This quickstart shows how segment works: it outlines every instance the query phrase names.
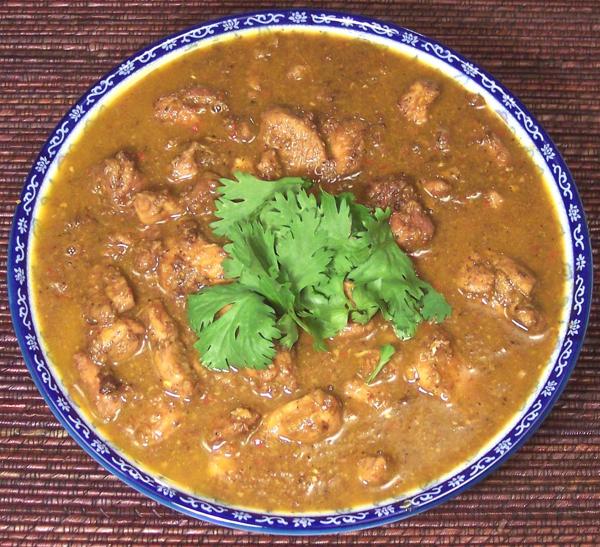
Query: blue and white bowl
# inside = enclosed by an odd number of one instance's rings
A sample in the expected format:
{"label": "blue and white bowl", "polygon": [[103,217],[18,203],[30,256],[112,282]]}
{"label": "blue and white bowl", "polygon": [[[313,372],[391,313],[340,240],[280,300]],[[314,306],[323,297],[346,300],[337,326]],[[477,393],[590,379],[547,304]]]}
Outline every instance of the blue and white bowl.
{"label": "blue and white bowl", "polygon": [[[542,422],[561,393],[575,364],[583,342],[589,314],[592,294],[592,263],[590,239],[577,189],[563,160],[547,134],[516,97],[489,74],[460,55],[433,40],[406,29],[363,17],[330,12],[280,10],[240,15],[208,22],[162,40],[135,54],[105,76],[74,105],[58,124],[43,147],[27,178],[15,214],[8,250],[8,278],[9,300],[15,330],[27,366],[34,381],[53,413],[73,438],[102,466],[138,491],[170,508],[210,522],[243,530],[287,535],[336,533],[368,528],[404,519],[435,506],[468,489],[498,467],[523,444]],[[471,460],[422,490],[404,498],[391,500],[384,504],[358,510],[325,514],[269,514],[229,507],[182,491],[147,472],[112,446],[96,432],[69,396],[43,351],[35,316],[31,308],[32,298],[29,252],[33,235],[37,207],[59,162],[88,119],[128,81],[137,78],[197,46],[265,28],[280,29],[315,29],[337,35],[357,37],[388,46],[418,58],[452,77],[466,88],[482,95],[507,123],[543,172],[556,203],[563,228],[568,264],[568,294],[559,344],[535,392],[507,427]]]}

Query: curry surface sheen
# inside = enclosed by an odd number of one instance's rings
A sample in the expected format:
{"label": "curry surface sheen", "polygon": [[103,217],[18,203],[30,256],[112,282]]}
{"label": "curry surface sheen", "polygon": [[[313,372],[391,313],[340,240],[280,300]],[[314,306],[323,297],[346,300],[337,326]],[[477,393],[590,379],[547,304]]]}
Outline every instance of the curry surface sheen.
{"label": "curry surface sheen", "polygon": [[[507,127],[486,105],[443,74],[382,47],[358,40],[324,35],[274,31],[234,38],[188,53],[147,75],[101,109],[63,160],[39,211],[32,267],[37,319],[48,353],[74,398],[108,439],[147,468],[190,491],[234,505],[296,512],[340,509],[379,502],[432,482],[480,450],[523,405],[538,383],[556,343],[564,300],[565,263],[560,224],[540,174]],[[208,228],[214,191],[209,173],[230,177],[235,168],[267,178],[274,174],[305,174],[332,192],[351,190],[363,203],[389,205],[412,230],[415,211],[430,220],[436,231],[407,246],[419,274],[447,298],[454,312],[442,325],[421,324],[415,337],[402,343],[378,316],[366,328],[354,325],[329,342],[329,352],[316,352],[306,335],[266,373],[212,372],[200,366],[186,318],[185,295],[204,283],[220,282],[218,268],[195,278],[188,268],[208,268],[206,261],[196,267],[188,254],[210,252],[218,258],[220,247]],[[336,142],[327,140],[326,120],[359,122],[362,141],[345,173],[326,174],[297,158],[289,159],[285,147],[303,145],[297,136],[276,134],[290,120],[265,127],[265,113],[279,106],[325,141],[329,160]],[[301,414],[304,395],[335,399],[342,412],[332,434],[303,435],[302,426],[285,422],[286,405],[294,400]],[[397,353],[371,388],[363,380],[377,362],[379,347],[392,342]],[[183,91],[201,86],[220,94],[188,100],[188,119],[180,110]],[[136,197],[137,187],[115,196],[130,166],[146,196]],[[431,101],[412,85],[424,81],[435,96]],[[332,412],[321,399],[314,412]],[[386,188],[400,188],[392,204]],[[114,157],[125,150],[129,163]],[[517,264],[528,273],[511,274]],[[173,103],[156,107],[167,96]],[[124,279],[130,291],[117,287]],[[288,437],[276,434],[287,427]]]}

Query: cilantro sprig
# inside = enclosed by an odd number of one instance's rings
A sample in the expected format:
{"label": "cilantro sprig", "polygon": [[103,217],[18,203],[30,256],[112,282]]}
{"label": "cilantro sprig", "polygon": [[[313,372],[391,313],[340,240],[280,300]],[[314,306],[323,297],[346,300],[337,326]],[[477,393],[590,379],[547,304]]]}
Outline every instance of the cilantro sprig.
{"label": "cilantro sprig", "polygon": [[[444,297],[417,276],[410,258],[397,246],[388,224],[389,210],[373,210],[356,203],[351,193],[335,196],[322,190],[309,194],[310,182],[299,177],[289,177],[274,181],[263,181],[247,173],[235,172],[235,180],[222,179],[216,209],[217,220],[211,226],[214,233],[227,239],[224,269],[228,284],[207,287],[188,297],[188,323],[198,337],[196,344],[203,366],[223,371],[230,367],[264,369],[273,361],[276,343],[289,348],[297,341],[300,330],[308,331],[318,349],[326,350],[325,340],[337,334],[352,320],[364,324],[378,312],[391,323],[399,339],[411,338],[422,320],[443,321],[452,311]],[[344,281],[352,282],[351,299],[344,292]]]}

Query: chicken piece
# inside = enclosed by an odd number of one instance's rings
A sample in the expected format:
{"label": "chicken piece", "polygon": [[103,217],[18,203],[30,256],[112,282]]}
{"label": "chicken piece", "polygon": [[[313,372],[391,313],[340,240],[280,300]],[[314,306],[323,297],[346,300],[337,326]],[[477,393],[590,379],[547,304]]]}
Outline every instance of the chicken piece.
{"label": "chicken piece", "polygon": [[368,385],[363,378],[357,378],[346,382],[343,387],[343,392],[344,396],[353,401],[363,405],[367,405],[377,412],[383,411],[391,407],[393,399],[389,391],[383,386],[378,386]]}
{"label": "chicken piece", "polygon": [[181,296],[197,291],[205,285],[224,282],[222,263],[226,255],[219,245],[207,243],[200,235],[196,223],[186,223],[182,228],[182,234],[175,237],[167,238],[164,243],[165,251],[159,259],[158,274],[160,286],[166,291]]}
{"label": "chicken piece", "polygon": [[400,100],[399,104],[400,112],[411,122],[417,125],[421,125],[427,122],[429,118],[429,109],[440,93],[439,87],[435,83],[425,80],[416,80],[410,87]]}
{"label": "chicken piece", "polygon": [[263,370],[247,369],[240,371],[244,378],[248,380],[257,394],[264,397],[274,399],[284,394],[292,394],[298,387],[298,382],[294,370],[292,353],[287,350],[279,350],[270,366]]}
{"label": "chicken piece", "polygon": [[194,178],[199,172],[199,166],[196,160],[196,154],[198,151],[198,143],[193,142],[184,151],[171,162],[171,172],[169,179],[171,182],[178,183]]}
{"label": "chicken piece", "polygon": [[96,325],[108,325],[112,323],[116,313],[122,313],[131,310],[135,304],[133,292],[127,280],[118,268],[113,266],[97,265],[92,269],[89,281],[89,290],[84,307],[84,314],[88,323]]}
{"label": "chicken piece", "polygon": [[271,149],[263,151],[256,167],[258,175],[265,180],[277,180],[283,176],[282,167],[278,158],[276,150]]}
{"label": "chicken piece", "polygon": [[163,386],[168,394],[187,400],[191,399],[196,390],[196,379],[185,354],[185,350],[183,344],[178,340],[164,345],[160,344],[155,347],[151,347],[153,363]]}
{"label": "chicken piece", "polygon": [[354,119],[339,122],[333,119],[328,119],[322,127],[329,150],[329,154],[334,163],[334,168],[337,175],[342,176],[346,176],[354,173],[359,170],[365,149],[365,124],[360,120]]}
{"label": "chicken piece", "polygon": [[282,108],[275,107],[263,112],[259,136],[265,148],[276,150],[287,175],[309,175],[317,173],[327,159],[325,146],[313,123],[305,117],[298,116]]}
{"label": "chicken piece", "polygon": [[132,309],[135,305],[135,301],[132,289],[124,275],[115,267],[107,267],[103,269],[104,280],[105,287],[104,291],[111,303],[114,309],[119,313],[123,313]]}
{"label": "chicken piece", "polygon": [[119,232],[112,234],[108,234],[107,241],[102,251],[103,256],[112,260],[112,261],[116,261],[125,256],[134,244],[133,238],[126,233]]}
{"label": "chicken piece", "polygon": [[197,182],[188,190],[182,194],[182,201],[186,206],[189,213],[200,216],[209,216],[214,215],[215,207],[215,200],[218,196],[219,176],[213,172],[205,171],[198,178]]}
{"label": "chicken piece", "polygon": [[144,178],[138,170],[133,160],[127,153],[120,151],[112,158],[106,159],[95,171],[96,189],[117,208],[121,209],[129,205],[134,194],[142,190],[145,183]]}
{"label": "chicken piece", "polygon": [[178,327],[160,300],[153,300],[142,311],[142,317],[146,325],[154,366],[164,388],[171,394],[186,400],[192,397],[196,388],[196,379],[185,353],[185,349],[179,338]]}
{"label": "chicken piece", "polygon": [[433,237],[435,228],[428,214],[418,202],[412,201],[405,205],[402,210],[392,213],[389,221],[391,230],[399,246],[409,253],[424,249]]}
{"label": "chicken piece", "polygon": [[409,383],[418,385],[419,390],[430,395],[438,396],[444,400],[448,400],[458,378],[461,366],[459,359],[455,356],[450,339],[447,334],[440,330],[438,330],[426,338],[422,344],[415,363],[407,369],[406,379]]}
{"label": "chicken piece", "polygon": [[494,308],[503,310],[507,318],[526,330],[530,330],[543,325],[542,316],[532,303],[532,295],[536,280],[532,273],[515,261],[504,255],[492,252],[482,254],[476,253],[471,256],[458,274],[458,288],[467,298],[476,299]]}
{"label": "chicken piece", "polygon": [[90,346],[90,350],[93,356],[101,360],[105,357],[114,362],[121,362],[130,358],[138,352],[142,346],[145,330],[141,324],[134,320],[127,318],[121,318],[115,320],[112,324],[97,328],[93,334],[93,338]]}
{"label": "chicken piece", "polygon": [[433,237],[435,228],[428,213],[418,199],[417,193],[411,180],[407,175],[401,173],[392,177],[373,181],[366,186],[366,203],[372,207],[389,208],[393,211],[389,223],[392,231],[399,246],[407,252],[413,252],[424,248]]}
{"label": "chicken piece", "polygon": [[513,307],[509,312],[509,318],[519,326],[523,327],[528,331],[540,331],[544,324],[542,315],[531,303],[521,303]]}
{"label": "chicken piece", "polygon": [[229,109],[223,93],[213,91],[205,87],[198,86],[181,90],[172,94],[160,98],[155,105],[155,118],[162,122],[181,126],[189,128],[197,128],[201,123],[203,116],[209,113],[214,114],[220,114],[228,111]]}
{"label": "chicken piece", "polygon": [[192,180],[207,169],[213,167],[219,161],[216,155],[207,145],[200,142],[191,142],[171,163],[171,171],[168,179],[171,183],[178,184]]}
{"label": "chicken piece", "polygon": [[251,409],[239,407],[231,411],[227,416],[216,422],[207,443],[211,450],[217,450],[227,443],[231,443],[235,441],[243,441],[257,426],[261,418],[260,414]]}
{"label": "chicken piece", "polygon": [[161,397],[152,401],[150,417],[144,416],[142,422],[134,431],[134,436],[137,443],[144,447],[160,443],[172,435],[180,426],[183,422],[185,417],[185,412],[182,406],[178,402]]}
{"label": "chicken piece", "polygon": [[452,192],[452,186],[449,182],[444,179],[438,178],[433,178],[429,179],[424,179],[419,182],[427,194],[432,197],[439,200],[444,201],[448,200],[451,196]]}
{"label": "chicken piece", "polygon": [[80,380],[83,391],[87,397],[92,403],[99,417],[106,422],[114,420],[118,415],[124,403],[124,391],[123,386],[120,382],[110,371],[107,367],[96,364],[89,356],[83,353],[77,353],[74,357],[74,364]]}
{"label": "chicken piece", "polygon": [[85,300],[84,305],[84,317],[89,324],[96,325],[109,325],[114,321],[115,315],[115,311],[108,297],[104,293],[100,292],[92,291]]}
{"label": "chicken piece", "polygon": [[238,467],[237,460],[233,454],[225,453],[224,455],[218,452],[212,454],[208,462],[206,471],[209,476],[216,480],[223,480],[230,484],[238,478]]}
{"label": "chicken piece", "polygon": [[392,176],[373,180],[365,185],[365,200],[367,205],[384,209],[389,208],[393,211],[400,211],[407,203],[418,200],[418,195],[414,186],[413,179],[404,173],[399,173]]}
{"label": "chicken piece", "polygon": [[228,136],[232,141],[241,144],[251,143],[256,138],[255,131],[251,122],[237,116],[229,116],[225,121],[225,129]]}
{"label": "chicken piece", "polygon": [[153,272],[157,269],[160,257],[164,251],[163,243],[159,240],[143,240],[138,243],[134,249],[133,264],[136,271],[141,274],[149,274]]}
{"label": "chicken piece", "polygon": [[498,136],[494,132],[487,131],[484,136],[480,138],[477,142],[488,155],[490,158],[497,166],[505,168],[509,167],[511,158],[509,151]]}
{"label": "chicken piece", "polygon": [[316,389],[304,396],[289,402],[276,409],[266,416],[263,423],[267,434],[285,441],[301,443],[315,443],[335,435],[343,425],[343,414],[342,405],[336,397],[320,389]]}
{"label": "chicken piece", "polygon": [[141,223],[148,225],[165,221],[172,218],[175,218],[181,214],[182,209],[177,200],[165,191],[156,192],[148,191],[136,193],[133,199],[133,207]]}
{"label": "chicken piece", "polygon": [[148,303],[142,311],[142,316],[147,328],[148,337],[152,344],[166,344],[175,341],[178,337],[178,331],[177,326],[163,304],[160,300],[153,300]]}
{"label": "chicken piece", "polygon": [[382,455],[377,455],[375,456],[366,456],[360,459],[357,463],[357,477],[360,482],[368,486],[379,486],[386,482],[388,475],[388,463],[386,457]]}

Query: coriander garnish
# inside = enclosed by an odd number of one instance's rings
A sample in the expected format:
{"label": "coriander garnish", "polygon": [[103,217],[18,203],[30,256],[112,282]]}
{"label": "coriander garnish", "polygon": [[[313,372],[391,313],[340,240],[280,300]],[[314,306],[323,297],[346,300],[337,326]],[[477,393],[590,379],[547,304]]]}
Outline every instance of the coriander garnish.
{"label": "coriander garnish", "polygon": [[[189,324],[199,338],[195,345],[205,367],[224,370],[230,367],[267,368],[275,354],[275,342],[289,348],[297,341],[299,328],[311,334],[318,349],[326,349],[325,340],[334,336],[346,326],[349,319],[364,325],[379,311],[392,325],[399,339],[411,338],[422,320],[442,321],[450,314],[450,308],[443,296],[417,276],[410,258],[397,246],[388,224],[389,210],[372,210],[355,202],[353,194],[332,195],[321,189],[315,194],[306,193],[311,184],[303,178],[289,177],[275,181],[263,181],[249,174],[235,172],[236,181],[222,178],[213,231],[231,241],[224,248],[229,255],[224,264],[225,274],[231,284],[207,287],[188,297]],[[343,286],[346,279],[353,282],[352,301],[345,295]]]}
{"label": "coriander garnish", "polygon": [[367,384],[371,384],[384,367],[390,360],[395,353],[395,348],[390,344],[386,344],[381,347],[380,352],[380,356],[379,360],[377,364],[371,373],[368,377],[366,381]]}

